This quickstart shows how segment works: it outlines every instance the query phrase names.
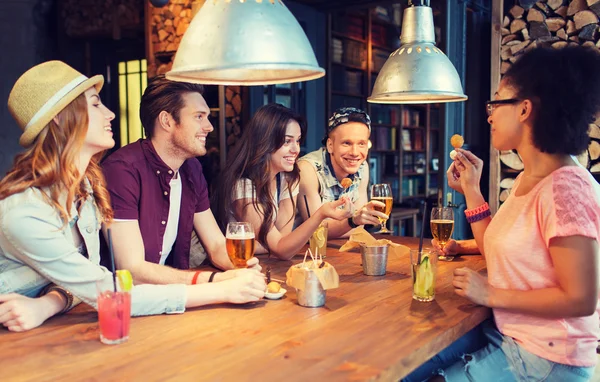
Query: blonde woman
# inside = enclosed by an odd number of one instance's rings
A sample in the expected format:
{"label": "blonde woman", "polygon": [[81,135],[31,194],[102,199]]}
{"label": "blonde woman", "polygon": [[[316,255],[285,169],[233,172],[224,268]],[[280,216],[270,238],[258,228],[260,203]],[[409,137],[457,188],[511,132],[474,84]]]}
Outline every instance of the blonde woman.
{"label": "blonde woman", "polygon": [[[85,77],[61,61],[51,61],[33,67],[18,79],[9,95],[8,108],[18,124],[24,131],[19,142],[26,149],[15,158],[14,166],[0,182],[0,322],[11,331],[23,331],[38,326],[53,315],[68,310],[80,300],[96,308],[96,283],[112,283],[112,274],[99,264],[99,232],[102,223],[110,224],[112,216],[108,193],[98,163],[103,151],[114,146],[111,122],[116,116],[103,105],[98,94],[103,84],[103,76]],[[226,272],[229,278],[222,282],[196,285],[140,285],[132,289],[132,315],[146,315],[166,313],[181,313],[188,307],[221,302],[244,303],[262,298],[266,287],[263,276],[257,270],[242,269]]]}

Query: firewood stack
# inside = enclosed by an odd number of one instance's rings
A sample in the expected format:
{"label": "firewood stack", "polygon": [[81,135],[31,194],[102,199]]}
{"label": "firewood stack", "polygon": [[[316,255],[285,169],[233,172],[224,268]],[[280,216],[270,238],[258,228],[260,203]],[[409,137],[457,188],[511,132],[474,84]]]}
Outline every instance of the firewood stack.
{"label": "firewood stack", "polygon": [[[600,16],[600,0],[542,0],[538,1],[528,0],[515,0],[514,4],[504,16],[501,31],[501,74],[505,73],[521,54],[538,46],[550,46],[558,49],[570,45],[580,45],[600,48],[599,20]],[[500,156],[502,167],[499,201],[505,201],[511,190],[516,176],[523,168],[523,164],[517,153],[513,151],[501,151]],[[578,158],[581,164],[594,173],[600,173],[600,117],[594,123],[590,124],[589,132],[591,139],[588,150]]]}
{"label": "firewood stack", "polygon": [[548,0],[535,2],[531,0],[520,0],[519,4],[515,4],[504,17],[501,32],[502,37],[501,46],[501,74],[505,73],[513,62],[517,60],[519,55],[539,45],[549,45],[556,48],[560,48],[572,44],[581,44],[585,46],[600,47],[598,24],[600,12],[600,0],[574,0],[570,2],[562,0]]}
{"label": "firewood stack", "polygon": [[59,4],[60,14],[60,18],[66,34],[71,37],[79,38],[102,37],[111,37],[115,39],[121,38],[121,30],[142,30],[143,10],[143,0],[115,0],[93,1],[71,0],[62,0]]}
{"label": "firewood stack", "polygon": [[165,6],[160,8],[150,7],[150,13],[147,20],[151,23],[151,34],[152,50],[157,60],[155,65],[148,65],[149,75],[151,76],[165,73],[171,69],[173,58],[182,38],[190,23],[192,18],[192,0],[172,0]]}

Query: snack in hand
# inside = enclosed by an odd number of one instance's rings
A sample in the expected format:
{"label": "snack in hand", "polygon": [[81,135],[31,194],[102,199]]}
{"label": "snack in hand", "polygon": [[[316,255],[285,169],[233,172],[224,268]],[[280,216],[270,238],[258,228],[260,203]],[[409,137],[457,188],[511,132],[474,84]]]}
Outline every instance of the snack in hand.
{"label": "snack in hand", "polygon": [[349,178],[343,178],[341,182],[341,186],[345,189],[349,188],[352,184],[353,183],[351,179]]}
{"label": "snack in hand", "polygon": [[464,144],[464,139],[461,135],[457,134],[454,134],[451,138],[450,142],[451,144],[454,148],[461,148]]}
{"label": "snack in hand", "polygon": [[[461,148],[464,144],[464,139],[461,135],[457,134],[454,134],[451,138],[450,142],[452,146],[456,149]],[[450,153],[450,159],[455,160],[457,153],[454,149]]]}
{"label": "snack in hand", "polygon": [[270,293],[277,293],[279,292],[281,288],[280,284],[274,281],[271,281],[267,286],[267,292]]}

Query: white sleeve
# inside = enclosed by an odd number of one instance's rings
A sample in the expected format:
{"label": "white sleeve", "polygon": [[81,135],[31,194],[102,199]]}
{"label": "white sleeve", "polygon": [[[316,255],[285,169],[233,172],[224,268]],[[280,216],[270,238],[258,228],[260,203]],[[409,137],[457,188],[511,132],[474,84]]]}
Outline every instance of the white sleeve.
{"label": "white sleeve", "polygon": [[253,184],[250,179],[242,178],[236,182],[235,188],[233,196],[233,200],[248,199],[252,199],[255,193]]}
{"label": "white sleeve", "polygon": [[[280,201],[285,199],[289,199],[290,195],[288,189],[289,189],[289,185],[285,176],[283,177],[282,178],[282,182],[281,186],[282,190],[282,194],[280,196]],[[299,182],[297,182],[292,190],[292,196],[295,197],[299,194]]]}
{"label": "white sleeve", "polygon": [[[57,212],[49,204],[25,203],[0,215],[0,245],[4,253],[12,256],[55,284],[61,286],[86,303],[96,308],[97,282],[109,288],[113,281],[111,272],[104,267],[94,263],[80,254],[74,244],[67,239],[62,232],[64,228]],[[168,313],[179,313],[185,311],[186,291],[184,285],[143,285],[132,288],[132,315],[142,315]]]}

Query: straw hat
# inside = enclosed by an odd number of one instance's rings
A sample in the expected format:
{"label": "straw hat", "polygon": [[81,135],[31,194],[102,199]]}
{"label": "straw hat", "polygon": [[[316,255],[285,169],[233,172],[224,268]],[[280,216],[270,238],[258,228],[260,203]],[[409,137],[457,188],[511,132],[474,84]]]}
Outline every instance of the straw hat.
{"label": "straw hat", "polygon": [[100,92],[104,82],[103,75],[98,75],[88,78],[63,62],[59,61],[49,61],[33,67],[23,74],[16,82],[9,95],[8,102],[8,108],[13,117],[24,132],[21,136],[19,142],[22,146],[27,147],[32,144],[35,139],[44,127],[63,109],[77,97],[93,86]]}

